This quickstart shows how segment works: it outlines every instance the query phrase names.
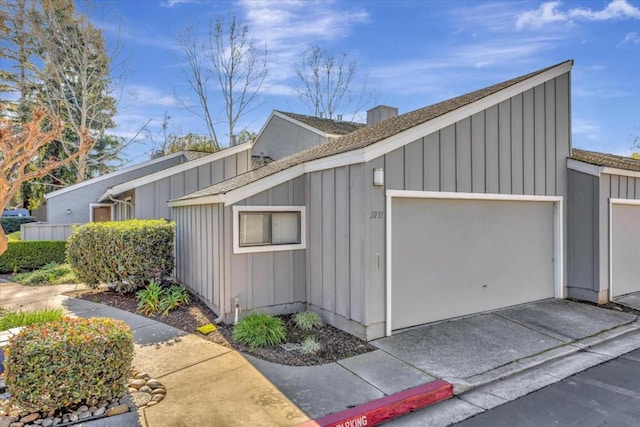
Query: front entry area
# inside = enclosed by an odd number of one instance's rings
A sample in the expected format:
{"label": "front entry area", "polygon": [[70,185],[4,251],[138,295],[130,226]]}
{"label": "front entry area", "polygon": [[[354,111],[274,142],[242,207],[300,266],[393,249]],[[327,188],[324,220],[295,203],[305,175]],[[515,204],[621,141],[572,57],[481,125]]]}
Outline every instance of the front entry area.
{"label": "front entry area", "polygon": [[554,261],[561,252],[561,205],[561,199],[542,196],[497,196],[495,200],[482,195],[394,192],[390,198],[391,217],[388,221],[391,255],[388,276],[388,314],[387,336],[394,330],[544,299],[562,296],[557,286],[562,268]]}
{"label": "front entry area", "polygon": [[91,222],[105,222],[113,220],[113,212],[112,210],[113,206],[109,204],[93,204],[90,206],[91,212],[90,218]]}

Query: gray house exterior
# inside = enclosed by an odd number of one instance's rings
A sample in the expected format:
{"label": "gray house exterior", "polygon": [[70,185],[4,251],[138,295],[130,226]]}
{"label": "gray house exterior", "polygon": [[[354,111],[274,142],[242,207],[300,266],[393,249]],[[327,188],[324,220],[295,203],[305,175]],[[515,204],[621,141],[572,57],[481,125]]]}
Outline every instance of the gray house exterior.
{"label": "gray house exterior", "polygon": [[567,194],[566,158],[571,154],[570,123],[570,75],[572,60],[402,115],[393,116],[220,183],[169,202],[176,222],[176,275],[216,312],[230,320],[237,302],[244,312],[256,309],[277,313],[293,312],[305,308],[321,313],[326,322],[368,340],[391,334],[395,330],[434,321],[547,298],[566,297],[565,216],[563,204]]}
{"label": "gray house exterior", "polygon": [[98,177],[46,194],[48,223],[53,225],[64,224],[79,224],[99,220],[113,220],[161,218],[171,218],[171,212],[166,203],[170,199],[181,196],[245,172],[249,169],[251,162],[250,152],[252,145],[248,143],[228,148],[213,154],[188,151],[175,153],[154,159]]}
{"label": "gray house exterior", "polygon": [[258,134],[254,143],[253,154],[255,158],[264,158],[270,161],[278,160],[317,145],[322,144],[365,126],[360,123],[337,121],[287,112],[273,111]]}
{"label": "gray house exterior", "polygon": [[570,198],[568,203],[569,219],[569,244],[568,248],[569,262],[569,294],[578,298],[599,303],[625,298],[628,294],[640,291],[640,161],[614,155],[574,149],[571,158],[567,160]]}

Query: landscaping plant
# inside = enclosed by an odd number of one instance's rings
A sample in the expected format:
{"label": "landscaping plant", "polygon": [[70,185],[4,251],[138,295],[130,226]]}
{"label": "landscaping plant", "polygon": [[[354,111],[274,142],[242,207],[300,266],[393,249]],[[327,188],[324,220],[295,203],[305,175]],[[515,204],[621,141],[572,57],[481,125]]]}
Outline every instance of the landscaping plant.
{"label": "landscaping plant", "polygon": [[321,344],[319,343],[315,337],[316,336],[310,336],[306,338],[305,338],[301,344],[302,346],[301,351],[306,354],[314,354],[321,350],[322,348]]}
{"label": "landscaping plant", "polygon": [[66,241],[9,241],[7,250],[0,257],[0,273],[7,273],[23,271],[29,271],[40,268],[52,262],[60,263],[64,262],[65,257]]}
{"label": "landscaping plant", "polygon": [[16,282],[28,286],[47,285],[68,284],[81,283],[78,279],[71,268],[68,264],[59,264],[56,262],[52,262],[45,265],[40,269],[35,271],[17,274],[13,279]]}
{"label": "landscaping plant", "polygon": [[320,315],[314,312],[310,311],[303,311],[296,313],[293,317],[294,322],[297,327],[303,331],[310,331],[314,329],[320,328],[325,325]]}
{"label": "landscaping plant", "polygon": [[153,279],[159,280],[170,275],[174,267],[174,223],[163,220],[130,220],[114,222],[90,223],[75,227],[68,241],[67,260],[81,280],[91,287],[96,287],[101,283],[113,284],[118,292],[133,292],[143,287]]}
{"label": "landscaping plant", "polygon": [[126,381],[133,357],[134,348],[132,331],[123,321],[106,318],[75,319],[65,318],[59,321],[27,326],[17,335],[10,340],[5,366],[5,379],[8,390],[13,400],[24,412],[46,412],[84,403],[92,399],[109,399],[122,396],[125,390]]}
{"label": "landscaping plant", "polygon": [[138,311],[146,315],[152,315],[161,312],[164,317],[172,310],[178,307],[190,304],[190,296],[187,290],[182,286],[175,284],[168,287],[163,287],[158,281],[152,280],[148,286],[144,289],[137,292],[136,297],[138,301]]}
{"label": "landscaping plant", "polygon": [[0,316],[0,331],[4,331],[13,328],[60,320],[63,315],[62,309],[57,308],[55,309],[46,309],[31,311],[3,312]]}
{"label": "landscaping plant", "polygon": [[274,345],[280,344],[285,338],[285,327],[283,321],[279,318],[266,313],[253,312],[241,320],[234,326],[233,333],[233,338],[238,342],[247,346],[252,351],[259,347]]}

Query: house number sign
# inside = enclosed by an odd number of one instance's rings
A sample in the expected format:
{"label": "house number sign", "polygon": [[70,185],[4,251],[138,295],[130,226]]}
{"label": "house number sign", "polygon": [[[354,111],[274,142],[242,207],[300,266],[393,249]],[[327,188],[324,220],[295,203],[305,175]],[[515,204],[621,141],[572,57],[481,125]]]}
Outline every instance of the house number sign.
{"label": "house number sign", "polygon": [[371,212],[370,219],[383,219],[384,217],[384,211],[376,210],[372,211]]}

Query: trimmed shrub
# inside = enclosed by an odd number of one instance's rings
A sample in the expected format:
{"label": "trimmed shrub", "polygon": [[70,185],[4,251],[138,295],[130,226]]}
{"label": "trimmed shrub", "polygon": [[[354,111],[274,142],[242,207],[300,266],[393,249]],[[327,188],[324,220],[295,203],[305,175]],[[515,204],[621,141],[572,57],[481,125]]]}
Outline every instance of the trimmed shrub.
{"label": "trimmed shrub", "polygon": [[253,312],[241,320],[234,326],[233,333],[233,338],[240,343],[248,346],[251,351],[259,347],[275,345],[280,344],[285,338],[285,327],[283,321],[279,318],[266,313]]}
{"label": "trimmed shrub", "polygon": [[9,241],[7,251],[0,256],[0,273],[8,273],[22,271],[29,271],[38,269],[52,262],[63,263],[65,259],[66,241]]}
{"label": "trimmed shrub", "polygon": [[113,284],[118,292],[132,292],[143,287],[153,279],[158,281],[171,273],[174,267],[174,223],[161,220],[132,220],[116,222],[90,223],[75,227],[67,246],[67,260],[75,271],[79,279],[92,288],[101,283]]}
{"label": "trimmed shrub", "polygon": [[4,216],[0,218],[0,225],[6,234],[12,233],[20,230],[20,225],[27,223],[37,222],[37,218],[30,216]]}
{"label": "trimmed shrub", "polygon": [[5,379],[8,390],[14,402],[23,410],[29,412],[46,412],[84,403],[92,399],[106,399],[123,396],[128,374],[133,357],[133,336],[131,330],[123,321],[105,318],[77,319],[66,318],[60,321],[44,323],[25,327],[19,334],[11,339],[8,348],[8,355],[5,362]]}

